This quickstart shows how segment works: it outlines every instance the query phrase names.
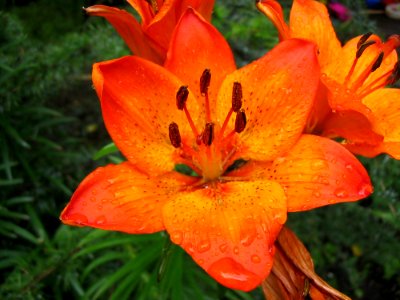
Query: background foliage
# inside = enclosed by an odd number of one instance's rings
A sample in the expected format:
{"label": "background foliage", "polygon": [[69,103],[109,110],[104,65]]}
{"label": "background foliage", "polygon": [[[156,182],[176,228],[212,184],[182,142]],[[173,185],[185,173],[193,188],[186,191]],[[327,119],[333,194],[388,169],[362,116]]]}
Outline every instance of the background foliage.
{"label": "background foliage", "polygon": [[[52,0],[0,2],[0,145],[0,299],[263,299],[259,289],[249,294],[228,290],[215,283],[178,247],[171,245],[164,233],[140,236],[82,228],[73,228],[59,224],[58,216],[80,180],[98,165],[121,161],[119,153],[108,154],[107,149],[96,151],[111,142],[103,126],[96,96],[91,88],[90,71],[93,62],[121,56],[129,53],[120,38],[103,19],[85,17],[80,7],[88,2]],[[394,299],[400,297],[400,252],[399,191],[400,163],[383,156],[373,160],[363,160],[371,175],[375,186],[375,192],[372,197],[359,203],[337,205],[289,216],[289,224],[299,235],[311,251],[319,274],[342,291],[357,299]],[[215,9],[214,22],[227,38],[235,51],[238,64],[242,65],[262,55],[277,42],[276,33],[272,26],[255,8],[252,1],[241,0],[230,3],[219,1]],[[365,15],[356,15],[350,23],[335,23],[343,39],[375,27]],[[364,1],[351,1],[352,8],[357,10]],[[101,1],[108,4],[121,5],[124,1]],[[290,1],[283,1],[286,8]]]}

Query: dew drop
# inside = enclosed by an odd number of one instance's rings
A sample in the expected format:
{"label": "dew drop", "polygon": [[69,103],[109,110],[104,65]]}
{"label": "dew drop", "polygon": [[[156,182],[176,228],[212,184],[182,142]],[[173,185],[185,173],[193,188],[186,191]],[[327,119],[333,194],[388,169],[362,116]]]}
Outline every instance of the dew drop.
{"label": "dew drop", "polygon": [[183,240],[183,235],[181,231],[176,231],[172,233],[170,237],[172,241],[176,244],[181,244]]}
{"label": "dew drop", "polygon": [[219,250],[223,253],[225,253],[227,251],[228,245],[226,244],[222,244],[219,246]]}
{"label": "dew drop", "polygon": [[250,233],[248,233],[242,236],[240,242],[243,246],[250,246],[252,244],[256,237],[256,233],[254,232]]}
{"label": "dew drop", "polygon": [[233,251],[234,253],[235,254],[239,254],[239,250],[238,247],[234,247]]}
{"label": "dew drop", "polygon": [[86,216],[82,214],[76,213],[74,214],[69,215],[64,219],[71,220],[76,224],[79,225],[86,225],[88,222],[88,220]]}
{"label": "dew drop", "polygon": [[362,185],[359,189],[358,195],[362,197],[366,197],[371,194],[372,190],[372,188],[370,184],[366,183],[364,184],[362,184]]}
{"label": "dew drop", "polygon": [[344,198],[348,196],[348,192],[344,189],[343,188],[340,188],[336,189],[334,193],[336,197],[340,198]]}
{"label": "dew drop", "polygon": [[311,169],[315,170],[319,170],[328,168],[328,165],[326,161],[322,160],[315,160],[311,165]]}
{"label": "dew drop", "polygon": [[346,163],[345,168],[349,170],[353,170],[353,166],[351,164],[347,164]]}
{"label": "dew drop", "polygon": [[261,258],[257,255],[252,255],[251,257],[251,261],[254,263],[260,263],[261,262]]}
{"label": "dew drop", "polygon": [[95,222],[96,225],[104,225],[107,221],[106,217],[103,215],[98,217],[97,217],[94,222]]}
{"label": "dew drop", "polygon": [[208,251],[210,249],[211,245],[209,241],[201,241],[197,246],[197,251],[201,253]]}
{"label": "dew drop", "polygon": [[321,193],[317,191],[316,191],[312,194],[314,194],[314,196],[318,198],[321,197]]}

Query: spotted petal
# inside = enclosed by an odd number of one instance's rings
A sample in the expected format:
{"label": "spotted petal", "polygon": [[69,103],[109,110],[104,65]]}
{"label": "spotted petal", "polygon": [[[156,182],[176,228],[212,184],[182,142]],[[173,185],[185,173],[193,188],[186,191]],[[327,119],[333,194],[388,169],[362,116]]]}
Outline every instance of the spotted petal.
{"label": "spotted petal", "polygon": [[[294,145],[304,129],[310,111],[318,88],[320,74],[314,44],[303,40],[285,40],[260,59],[228,75],[221,88],[218,98],[218,120],[223,120],[231,107],[232,87],[236,81],[241,83],[243,92],[243,107],[247,117],[247,128],[239,135],[243,142],[243,159],[271,160],[290,149]],[[231,119],[230,127],[234,129],[234,118]]]}
{"label": "spotted petal", "polygon": [[173,242],[182,246],[193,258],[198,264],[220,283],[230,288],[248,291],[255,288],[268,274],[272,266],[274,248],[273,244],[283,224],[286,220],[286,200],[283,189],[279,184],[269,181],[258,180],[250,182],[233,182],[218,184],[212,184],[208,187],[185,193],[178,194],[176,198],[165,206],[163,212],[166,228],[170,235]]}
{"label": "spotted petal", "polygon": [[[165,69],[155,64],[137,57],[130,56],[119,59],[95,64],[93,70],[93,81],[101,102],[103,116],[107,129],[117,146],[131,163],[144,172],[151,174],[159,174],[173,170],[175,164],[171,158],[175,148],[171,145],[168,135],[168,127],[171,122],[176,122],[179,126],[183,138],[192,134],[190,127],[183,112],[178,110],[176,106],[176,93],[183,84],[175,77]],[[199,109],[193,96],[189,94],[188,105],[194,116],[199,115]]]}
{"label": "spotted petal", "polygon": [[60,218],[65,224],[79,226],[88,226],[108,230],[115,230],[130,233],[150,233],[159,231],[164,229],[164,224],[162,218],[162,206],[174,195],[175,195],[190,178],[170,174],[160,177],[151,178],[135,169],[130,163],[123,163],[119,165],[109,165],[105,167],[98,168],[84,179],[75,192],[71,200],[67,206],[63,211]]}

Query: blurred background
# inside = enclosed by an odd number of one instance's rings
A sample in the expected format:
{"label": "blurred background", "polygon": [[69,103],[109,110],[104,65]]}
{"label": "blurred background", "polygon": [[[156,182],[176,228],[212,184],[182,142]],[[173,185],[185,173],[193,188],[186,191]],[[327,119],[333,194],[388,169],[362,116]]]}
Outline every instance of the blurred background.
{"label": "blurred background", "polygon": [[[178,247],[168,246],[166,233],[139,236],[84,228],[75,228],[62,225],[58,218],[62,209],[81,180],[91,171],[98,166],[121,161],[122,157],[111,147],[106,147],[111,141],[103,125],[97,98],[91,84],[91,65],[95,62],[127,55],[129,51],[112,27],[104,19],[85,16],[81,7],[96,4],[104,4],[129,8],[124,1],[20,0],[4,1],[0,2],[0,299],[263,299],[261,290],[245,293],[228,290],[220,286],[211,279]],[[355,299],[400,299],[400,163],[386,156],[370,159],[362,159],[373,180],[375,191],[371,197],[357,203],[335,205],[308,212],[289,215],[289,225],[301,238],[312,254],[318,274],[336,288]],[[277,43],[277,34],[271,24],[256,9],[252,0],[224,1],[218,0],[212,22],[222,31],[234,50],[238,65],[243,65],[259,57]],[[383,1],[340,1],[350,10],[350,17],[332,19],[342,40],[371,31],[386,37],[392,33],[400,33],[400,21],[385,16]],[[290,8],[290,1],[281,1],[285,8]]]}

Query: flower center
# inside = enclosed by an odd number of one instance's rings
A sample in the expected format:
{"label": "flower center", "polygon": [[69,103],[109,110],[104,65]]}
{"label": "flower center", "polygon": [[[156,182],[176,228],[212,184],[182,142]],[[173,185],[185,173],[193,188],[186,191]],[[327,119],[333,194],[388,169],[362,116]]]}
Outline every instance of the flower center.
{"label": "flower center", "polygon": [[[373,78],[372,73],[381,68],[384,61],[389,54],[394,50],[400,46],[400,35],[394,35],[389,37],[387,41],[383,43],[373,38],[370,39],[372,33],[367,33],[362,36],[358,42],[354,60],[351,67],[342,84],[337,83],[325,76],[323,77],[329,87],[330,85],[335,92],[340,95],[342,99],[355,100],[360,100],[374,91],[383,87],[394,83],[400,79],[400,66],[398,61],[391,69],[381,72],[382,74]],[[367,49],[375,44],[379,51],[369,60],[364,60],[360,65],[360,60]]]}
{"label": "flower center", "polygon": [[164,1],[162,0],[145,0],[149,5],[151,15],[154,17],[159,11],[159,9],[163,4]]}
{"label": "flower center", "polygon": [[[211,73],[209,69],[205,69],[200,79],[200,91],[203,98],[204,96],[205,118],[204,127],[200,132],[197,128],[186,105],[189,93],[188,86],[181,86],[176,93],[176,103],[178,110],[182,110],[185,114],[192,132],[191,137],[182,137],[180,133],[178,125],[173,121],[169,126],[169,138],[173,147],[177,149],[175,158],[177,163],[186,165],[193,169],[205,182],[213,181],[221,178],[221,177],[234,162],[237,157],[237,135],[245,129],[247,121],[245,112],[242,108],[242,85],[238,82],[234,82],[232,89],[232,104],[222,125],[212,120],[209,99],[208,90],[211,79]],[[235,123],[234,128],[229,131],[228,126],[233,114],[235,114]]]}

